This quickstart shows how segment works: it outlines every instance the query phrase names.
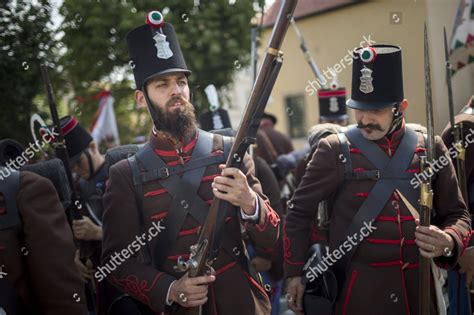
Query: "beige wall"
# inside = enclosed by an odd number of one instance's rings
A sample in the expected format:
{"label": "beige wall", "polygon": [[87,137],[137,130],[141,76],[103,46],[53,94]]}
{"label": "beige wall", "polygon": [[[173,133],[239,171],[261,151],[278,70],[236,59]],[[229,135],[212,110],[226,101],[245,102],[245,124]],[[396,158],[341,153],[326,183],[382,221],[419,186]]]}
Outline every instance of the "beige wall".
{"label": "beige wall", "polygon": [[[336,10],[297,21],[299,28],[305,37],[310,51],[321,71],[340,62],[348,52],[359,45],[365,35],[378,43],[388,43],[402,46],[405,97],[409,100],[409,108],[406,116],[408,121],[425,124],[425,99],[423,53],[423,24],[427,14],[431,48],[433,101],[435,108],[435,131],[440,132],[448,120],[447,95],[445,87],[444,61],[442,35],[442,27],[445,23],[449,35],[451,31],[458,0],[381,0],[377,1],[369,1]],[[319,116],[317,94],[311,95],[304,91],[309,81],[313,81],[315,78],[299,47],[299,41],[291,26],[282,48],[285,54],[283,67],[272,94],[272,103],[268,105],[267,111],[276,114],[279,119],[278,129],[288,133],[288,117],[284,102],[286,96],[300,94],[305,94],[306,113],[305,122],[307,128],[317,123]],[[455,103],[459,110],[474,91],[474,66],[472,65],[457,73],[453,80]],[[338,75],[340,86],[346,86],[350,97],[351,66],[349,66]],[[395,12],[401,12],[401,25],[391,24],[390,15]],[[263,34],[262,43],[267,44],[270,36],[270,29]],[[261,47],[261,54],[265,47]]]}

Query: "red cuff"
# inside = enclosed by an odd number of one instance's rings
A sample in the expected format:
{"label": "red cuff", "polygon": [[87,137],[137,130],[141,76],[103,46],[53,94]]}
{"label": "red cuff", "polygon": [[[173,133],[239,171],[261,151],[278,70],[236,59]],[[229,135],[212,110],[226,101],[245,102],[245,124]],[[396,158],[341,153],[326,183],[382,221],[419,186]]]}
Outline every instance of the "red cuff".
{"label": "red cuff", "polygon": [[267,228],[269,221],[275,229],[279,224],[280,223],[280,219],[278,215],[271,207],[268,202],[265,202],[263,207],[261,208],[262,212],[264,207],[265,210],[265,219],[263,225],[263,226],[259,224],[256,224],[256,230],[260,232],[264,231]]}

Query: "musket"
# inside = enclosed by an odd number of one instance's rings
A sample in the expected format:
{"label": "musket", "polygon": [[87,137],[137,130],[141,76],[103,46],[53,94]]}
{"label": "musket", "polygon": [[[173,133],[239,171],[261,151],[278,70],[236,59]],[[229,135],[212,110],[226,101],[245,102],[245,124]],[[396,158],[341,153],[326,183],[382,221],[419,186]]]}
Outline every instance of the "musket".
{"label": "musket", "polygon": [[323,76],[318,67],[315,61],[309,52],[305,40],[294,19],[294,17],[291,21],[291,24],[296,34],[300,41],[300,47],[305,56],[306,61],[308,62],[311,68],[317,79],[321,85],[326,85],[327,81]]}
{"label": "musket", "polygon": [[[67,149],[59,118],[55,99],[51,82],[49,76],[47,66],[43,65],[40,65],[41,73],[47,96],[50,111],[53,122],[53,132],[55,135],[52,144],[54,148],[56,157],[60,159],[64,166],[68,182],[71,189],[71,204],[67,212],[69,220],[78,220],[82,219],[82,206],[80,203],[74,188],[74,182],[71,169],[71,165],[67,150]],[[78,245],[81,256],[81,260],[87,264],[90,262],[90,258],[92,254],[92,249],[88,247],[84,241],[75,239],[75,243]],[[92,293],[96,291],[94,280],[87,281]],[[93,309],[96,310],[96,304],[93,297],[92,299]]]}
{"label": "musket", "polygon": [[252,77],[252,85],[253,85],[256,79],[257,73],[258,55],[257,48],[258,28],[255,24],[251,30],[251,57]]}
{"label": "musket", "polygon": [[462,125],[455,123],[455,119],[453,97],[451,77],[452,77],[452,66],[449,59],[449,54],[448,45],[445,26],[443,27],[444,43],[445,52],[446,74],[446,81],[448,93],[448,99],[450,119],[451,131],[453,136],[453,140],[454,146],[458,152],[456,159],[456,170],[460,188],[464,198],[467,202],[467,183],[466,178],[465,159],[465,155],[466,151],[462,143]]}
{"label": "musket", "polygon": [[[281,4],[279,14],[272,31],[270,42],[255,82],[227,160],[225,168],[231,167],[240,168],[243,162],[245,153],[250,145],[254,143],[259,124],[265,108],[283,62],[283,54],[280,49],[297,4],[297,0],[283,0]],[[190,256],[188,260],[178,259],[178,271],[189,271],[189,277],[196,277],[213,272],[212,265],[218,255],[220,248],[220,242],[222,237],[227,209],[232,204],[214,197],[207,216],[206,221],[202,229],[197,243],[190,247]],[[187,314],[201,314],[203,307],[195,307],[188,310]]]}
{"label": "musket", "polygon": [[[71,188],[72,196],[71,202],[73,203],[78,200],[76,194],[74,190],[74,182],[71,170],[71,166],[63,133],[61,128],[54,95],[51,82],[50,81],[47,66],[41,65],[40,67],[43,81],[48,100],[49,107],[53,122],[53,128],[56,132],[56,139],[54,139],[53,146],[55,151],[55,155],[61,160],[64,165],[66,172],[68,183]],[[79,212],[75,211],[71,213],[73,219],[81,219],[82,217]]]}
{"label": "musket", "polygon": [[[426,147],[426,156],[421,157],[420,168],[422,174],[431,174],[422,179],[420,187],[419,212],[420,216],[420,226],[430,226],[431,212],[433,204],[433,192],[431,183],[431,179],[434,174],[431,166],[435,158],[434,143],[434,125],[431,86],[430,64],[427,28],[425,22],[424,29],[424,50],[425,84],[426,111],[427,121],[427,131],[428,131]],[[420,255],[419,280],[419,299],[420,303],[419,310],[419,315],[430,315],[430,294],[431,288],[430,284],[431,278],[431,260]]]}

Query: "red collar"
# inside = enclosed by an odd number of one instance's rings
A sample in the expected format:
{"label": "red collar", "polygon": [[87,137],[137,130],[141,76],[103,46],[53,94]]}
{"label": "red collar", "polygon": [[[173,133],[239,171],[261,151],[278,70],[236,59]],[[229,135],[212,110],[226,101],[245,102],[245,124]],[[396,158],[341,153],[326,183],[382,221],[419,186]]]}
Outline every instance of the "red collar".
{"label": "red collar", "polygon": [[167,135],[160,133],[153,132],[150,138],[150,146],[154,149],[155,153],[161,156],[166,157],[174,157],[191,155],[191,153],[196,145],[199,133],[197,128],[185,135],[184,139],[174,139]]}

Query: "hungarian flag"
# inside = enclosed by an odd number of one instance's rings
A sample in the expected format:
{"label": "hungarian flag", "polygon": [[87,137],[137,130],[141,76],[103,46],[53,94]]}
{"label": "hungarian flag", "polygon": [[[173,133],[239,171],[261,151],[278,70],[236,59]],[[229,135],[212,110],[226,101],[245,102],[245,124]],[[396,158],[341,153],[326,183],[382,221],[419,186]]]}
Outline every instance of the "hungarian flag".
{"label": "hungarian flag", "polygon": [[98,146],[102,141],[106,141],[107,148],[109,148],[120,145],[120,141],[118,131],[116,119],[113,106],[114,102],[114,99],[111,95],[110,91],[102,91],[96,95],[96,98],[99,99],[99,105],[98,109],[95,114],[93,121],[89,129],[93,138]]}
{"label": "hungarian flag", "polygon": [[452,65],[454,73],[458,71],[465,66],[474,62],[474,0],[461,0],[459,6],[453,31],[450,49],[450,61]]}

